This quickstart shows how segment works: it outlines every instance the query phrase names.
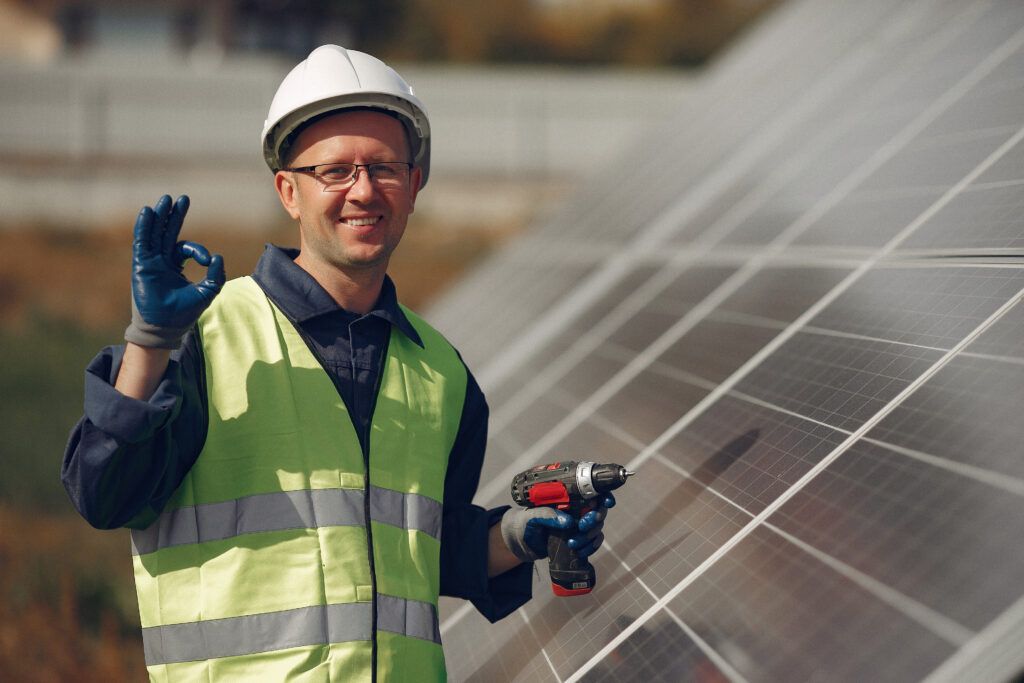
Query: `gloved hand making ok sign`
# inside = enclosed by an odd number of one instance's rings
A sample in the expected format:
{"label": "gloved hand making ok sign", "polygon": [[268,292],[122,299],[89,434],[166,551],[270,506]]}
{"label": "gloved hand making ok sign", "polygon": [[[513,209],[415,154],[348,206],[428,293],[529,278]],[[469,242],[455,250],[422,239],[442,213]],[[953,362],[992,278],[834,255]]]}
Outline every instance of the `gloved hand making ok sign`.
{"label": "gloved hand making ok sign", "polygon": [[584,560],[598,549],[604,540],[603,527],[608,508],[615,506],[615,498],[609,493],[603,496],[595,509],[583,515],[578,523],[570,514],[546,506],[523,509],[512,509],[506,512],[501,521],[501,532],[506,544],[514,555],[523,562],[531,562],[548,557],[548,538],[552,530],[565,530],[574,529],[578,532],[569,538],[567,545]]}
{"label": "gloved hand making ok sign", "polygon": [[[139,213],[134,229],[132,273],[133,314],[131,323],[125,333],[125,340],[146,347],[174,349],[180,346],[181,340],[218,293],[225,281],[224,261],[220,255],[213,255],[203,246],[194,242],[177,240],[189,205],[189,197],[182,195],[171,207],[171,196],[163,195],[153,208],[145,207]],[[206,278],[197,283],[190,283],[182,273],[184,263],[189,257],[207,268]]]}

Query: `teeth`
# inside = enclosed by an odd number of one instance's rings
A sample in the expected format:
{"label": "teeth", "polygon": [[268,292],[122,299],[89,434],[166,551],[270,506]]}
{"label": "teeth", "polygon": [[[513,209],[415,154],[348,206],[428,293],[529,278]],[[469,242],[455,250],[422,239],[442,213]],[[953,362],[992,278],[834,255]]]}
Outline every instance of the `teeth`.
{"label": "teeth", "polygon": [[340,220],[348,226],[358,227],[371,225],[377,222],[378,218],[376,216],[371,218],[344,218]]}

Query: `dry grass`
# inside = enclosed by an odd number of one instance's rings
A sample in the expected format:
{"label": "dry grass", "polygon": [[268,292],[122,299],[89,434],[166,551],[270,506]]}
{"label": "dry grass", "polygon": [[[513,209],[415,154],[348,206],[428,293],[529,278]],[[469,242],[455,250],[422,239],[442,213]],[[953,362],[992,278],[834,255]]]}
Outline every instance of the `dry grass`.
{"label": "dry grass", "polygon": [[145,674],[131,572],[130,548],[126,531],[97,532],[76,518],[25,512],[0,504],[0,598],[0,681],[144,681]]}
{"label": "dry grass", "polygon": [[[59,232],[41,226],[0,231],[0,328],[21,329],[32,316],[69,322],[91,331],[114,329],[127,323],[130,311],[129,276],[132,236],[127,228],[87,232]],[[515,229],[453,229],[417,223],[412,224],[390,268],[403,303],[417,309],[438,295],[464,271],[504,241]],[[187,226],[187,238],[200,242],[224,255],[229,278],[250,273],[267,242],[290,246],[298,244],[293,226],[260,233]],[[194,279],[202,270],[190,264],[186,271]]]}

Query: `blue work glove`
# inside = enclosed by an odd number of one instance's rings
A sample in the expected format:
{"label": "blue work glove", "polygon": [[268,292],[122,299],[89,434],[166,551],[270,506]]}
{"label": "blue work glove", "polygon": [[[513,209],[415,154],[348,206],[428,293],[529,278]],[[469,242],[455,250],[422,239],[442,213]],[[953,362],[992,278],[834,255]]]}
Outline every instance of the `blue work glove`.
{"label": "blue work glove", "polygon": [[577,528],[580,533],[570,538],[567,543],[568,547],[579,555],[581,559],[586,559],[596,551],[602,544],[604,540],[603,528],[608,509],[616,504],[614,496],[608,492],[601,500],[595,509],[585,514],[578,523]]}
{"label": "blue work glove", "polygon": [[615,500],[610,494],[606,494],[597,508],[582,517],[578,527],[575,519],[566,512],[556,510],[550,507],[542,507],[510,510],[502,517],[501,524],[502,537],[512,553],[523,562],[531,562],[548,557],[548,538],[552,530],[561,531],[578,528],[580,533],[571,537],[568,542],[569,547],[578,552],[584,558],[596,551],[603,541],[602,529],[607,508],[614,506]]}
{"label": "blue work glove", "polygon": [[[190,200],[184,194],[171,207],[171,196],[163,195],[153,208],[145,207],[139,213],[134,229],[132,276],[133,311],[131,323],[125,333],[125,340],[146,347],[174,349],[179,347],[182,339],[219,292],[225,281],[224,261],[220,255],[211,255],[207,249],[198,243],[177,240]],[[191,258],[207,268],[206,278],[193,285],[182,274],[184,260]]]}

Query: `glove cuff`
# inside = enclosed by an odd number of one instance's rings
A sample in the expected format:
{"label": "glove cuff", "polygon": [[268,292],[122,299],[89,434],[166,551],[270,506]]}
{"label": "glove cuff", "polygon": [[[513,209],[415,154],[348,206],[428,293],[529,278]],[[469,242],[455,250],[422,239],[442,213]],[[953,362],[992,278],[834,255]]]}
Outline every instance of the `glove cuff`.
{"label": "glove cuff", "polygon": [[179,348],[184,337],[192,327],[194,323],[181,327],[174,327],[153,324],[146,321],[137,306],[133,295],[132,300],[132,312],[131,323],[126,329],[124,337],[127,341],[143,347],[175,350]]}
{"label": "glove cuff", "polygon": [[506,545],[515,557],[523,562],[533,562],[544,558],[547,554],[541,555],[532,550],[525,540],[526,524],[532,517],[527,510],[519,510],[511,509],[502,516],[500,527],[502,537]]}
{"label": "glove cuff", "polygon": [[133,318],[132,322],[126,329],[124,336],[126,341],[145,347],[175,350],[179,348],[184,337],[191,328],[191,326],[183,328],[172,328],[157,326],[147,323],[143,320]]}

